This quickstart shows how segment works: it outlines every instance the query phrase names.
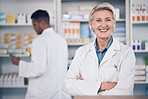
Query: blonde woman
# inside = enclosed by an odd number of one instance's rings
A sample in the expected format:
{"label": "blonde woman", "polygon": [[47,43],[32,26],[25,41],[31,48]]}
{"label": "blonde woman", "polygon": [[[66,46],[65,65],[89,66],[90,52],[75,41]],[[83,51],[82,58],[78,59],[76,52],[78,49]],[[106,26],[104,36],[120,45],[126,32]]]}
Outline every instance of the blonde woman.
{"label": "blonde woman", "polygon": [[96,38],[93,43],[88,44],[81,47],[75,52],[75,56],[68,71],[67,77],[65,82],[67,87],[69,91],[73,96],[80,95],[132,95],[133,93],[134,80],[135,56],[131,48],[117,41],[112,35],[113,31],[115,27],[115,12],[114,8],[111,4],[107,3],[101,3],[93,8],[89,16],[89,23],[90,27],[95,34]]}

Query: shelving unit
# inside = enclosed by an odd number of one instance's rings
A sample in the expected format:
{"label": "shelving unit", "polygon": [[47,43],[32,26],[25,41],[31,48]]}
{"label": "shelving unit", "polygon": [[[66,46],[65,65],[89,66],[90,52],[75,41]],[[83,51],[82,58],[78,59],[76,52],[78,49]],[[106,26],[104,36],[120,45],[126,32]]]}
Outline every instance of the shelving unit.
{"label": "shelving unit", "polygon": [[[130,28],[130,36],[129,34],[130,40],[130,45],[132,48],[132,40],[147,40],[148,35],[147,30],[148,32],[148,22],[144,21],[136,22],[138,21],[132,21],[132,4],[136,5],[135,6],[135,8],[137,4],[141,4],[145,3],[148,4],[148,1],[146,0],[129,0],[130,4],[130,11],[129,9],[130,15],[130,22],[129,20]],[[135,82],[134,93],[134,94],[139,95],[144,95],[148,94],[147,92],[146,94],[146,90],[148,90],[148,82]],[[148,57],[148,51],[146,50],[139,50],[137,51],[133,51],[135,52],[136,60],[136,65],[145,65],[146,63],[145,57]]]}
{"label": "shelving unit", "polygon": [[[27,89],[27,86],[25,85],[23,86],[0,86],[0,99],[11,99],[9,98],[14,99],[18,99],[16,98],[20,99],[24,99]],[[5,74],[13,73],[17,73],[18,71],[18,66],[16,66],[11,63],[11,59],[10,59],[9,55],[0,55],[0,74],[4,74],[7,73]],[[17,56],[24,60],[29,61],[30,61],[30,59],[29,55],[15,55]]]}
{"label": "shelving unit", "polygon": [[[128,36],[130,36],[130,46],[132,46],[131,42],[133,41],[131,40],[147,40],[148,32],[147,34],[148,28],[147,29],[148,25],[148,22],[145,21],[141,22],[143,21],[138,22],[136,21],[132,21],[132,4],[135,4],[136,7],[136,4],[144,4],[142,3],[147,2],[148,4],[147,0],[141,0],[143,1],[139,0],[130,0],[130,33],[132,33]],[[145,61],[138,63],[139,61],[138,62],[139,57],[141,57],[141,54],[147,54],[148,51],[142,50],[138,51],[134,51],[136,55],[137,61],[136,65],[137,64],[145,64]],[[145,57],[146,57],[146,55],[142,55]],[[140,53],[140,56],[139,55]]]}
{"label": "shelving unit", "polygon": [[32,24],[19,24],[15,23],[17,24],[0,24],[0,27],[11,26],[32,26]]}
{"label": "shelving unit", "polygon": [[25,85],[23,86],[0,86],[0,88],[27,88],[29,86]]}
{"label": "shelving unit", "polygon": [[[0,27],[13,26],[19,26],[17,27],[27,26],[32,27],[32,24],[28,23],[24,24],[20,24],[14,23],[16,24],[0,24]],[[51,24],[51,26],[54,26],[54,24]]]}
{"label": "shelving unit", "polygon": [[148,24],[148,22],[132,22],[132,24]]}
{"label": "shelving unit", "polygon": [[[4,12],[7,16],[9,14],[13,14],[15,15],[15,19],[17,19],[17,14],[20,13],[32,14],[35,11],[39,9],[47,10],[47,11],[51,17],[51,14],[54,14],[55,18],[51,20],[51,26],[56,30],[54,31],[58,32],[58,11],[57,11],[59,0],[30,0],[20,0],[22,1],[14,0],[0,0],[0,12]],[[24,99],[27,89],[27,85],[23,85],[25,86],[0,86],[0,99]],[[14,24],[0,24],[0,35],[4,33],[19,33],[17,34],[26,33],[35,33],[35,31],[34,31],[31,23],[21,24],[16,23]],[[16,66],[11,63],[11,59],[10,59],[9,55],[0,55],[0,74],[18,73],[18,66]],[[19,57],[24,60],[26,61],[30,61],[30,55],[28,54],[16,54],[15,56]]]}
{"label": "shelving unit", "polygon": [[145,90],[147,90],[148,84],[148,82],[135,82],[134,87],[134,95],[146,95],[147,94]]}
{"label": "shelving unit", "polygon": [[[87,6],[92,7],[97,4],[103,2],[108,2],[114,5],[116,7],[114,8],[119,8],[120,10],[120,19],[116,20],[117,24],[119,22],[124,22],[126,25],[126,20],[127,20],[125,15],[126,11],[125,13],[126,9],[126,0],[120,0],[120,2],[115,0],[109,1],[111,0],[98,0],[100,1],[96,0],[90,0],[92,1],[88,0],[61,0],[61,18],[62,18],[63,13],[64,14],[67,14],[68,11],[78,11],[80,10],[80,6]],[[73,57],[76,49],[81,46],[85,44],[86,43],[82,44],[84,43],[77,44],[78,43],[74,44],[68,44],[69,46],[68,45],[69,51],[69,58]],[[85,25],[87,24],[88,26],[88,19],[61,19],[61,20],[61,24],[63,22],[73,22],[75,21],[80,22],[80,28],[81,26],[81,25]],[[126,30],[126,35],[128,35],[128,32],[126,28],[125,32]],[[129,41],[125,42],[128,43],[128,42]]]}
{"label": "shelving unit", "polygon": [[[29,57],[31,55],[27,54],[13,54],[17,57]],[[0,57],[11,57],[8,55],[0,55]]]}
{"label": "shelving unit", "polygon": [[135,82],[135,84],[148,84],[148,82]]}
{"label": "shelving unit", "polygon": [[144,50],[141,50],[137,51],[133,51],[136,53],[148,53],[148,51]]}
{"label": "shelving unit", "polygon": [[[146,0],[141,0],[143,1],[139,0],[130,0],[130,28],[131,26],[130,30],[131,34],[130,35],[130,42],[132,42],[132,40],[147,40],[147,36],[148,36],[147,32],[148,28],[147,29],[148,25],[148,21],[142,21],[138,22],[136,21],[132,21],[132,4],[135,4],[136,7],[136,4],[144,4],[142,3],[147,2],[148,4],[148,1]],[[131,44],[130,45],[131,47]]]}

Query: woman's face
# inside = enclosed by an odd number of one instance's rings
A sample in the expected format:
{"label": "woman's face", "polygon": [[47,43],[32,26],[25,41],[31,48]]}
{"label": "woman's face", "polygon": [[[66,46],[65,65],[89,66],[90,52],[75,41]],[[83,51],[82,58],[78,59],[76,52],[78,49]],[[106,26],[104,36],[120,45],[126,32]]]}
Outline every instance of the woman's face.
{"label": "woman's face", "polygon": [[93,16],[93,21],[91,23],[91,27],[94,31],[97,37],[102,38],[106,38],[111,37],[111,35],[114,29],[115,21],[113,18],[113,15],[110,11],[106,10],[99,10],[101,11],[96,11]]}

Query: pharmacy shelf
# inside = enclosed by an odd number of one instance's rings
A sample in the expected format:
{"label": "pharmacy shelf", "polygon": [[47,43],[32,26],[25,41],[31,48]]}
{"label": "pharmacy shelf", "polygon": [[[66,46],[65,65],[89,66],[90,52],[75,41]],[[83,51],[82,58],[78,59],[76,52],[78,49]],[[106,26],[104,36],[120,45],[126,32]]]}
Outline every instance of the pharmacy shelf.
{"label": "pharmacy shelf", "polygon": [[141,50],[137,51],[133,51],[136,53],[147,53],[148,51],[146,50]]}
{"label": "pharmacy shelf", "polygon": [[132,24],[148,24],[148,20],[147,22],[132,22]]}
{"label": "pharmacy shelf", "polygon": [[20,24],[14,23],[16,24],[0,24],[0,26],[32,26],[32,24]]}
{"label": "pharmacy shelf", "polygon": [[27,88],[29,86],[25,85],[23,86],[0,86],[0,88]]}
{"label": "pharmacy shelf", "polygon": [[[88,22],[90,20],[86,19],[62,19],[63,23],[64,22],[76,21],[81,22]],[[115,21],[125,21],[125,19],[118,19]]]}
{"label": "pharmacy shelf", "polygon": [[84,22],[88,22],[90,20],[86,19],[64,19],[61,21],[66,22],[73,21]]}
{"label": "pharmacy shelf", "polygon": [[148,82],[136,82],[133,84],[148,84]]}
{"label": "pharmacy shelf", "polygon": [[124,19],[116,19],[116,21],[127,21]]}
{"label": "pharmacy shelf", "polygon": [[68,46],[80,46],[93,42],[95,40],[92,38],[80,38],[78,39],[66,39]]}
{"label": "pharmacy shelf", "polygon": [[[24,24],[19,24],[16,23],[12,24],[0,24],[0,27],[9,26],[32,26],[32,24],[26,24],[28,23]],[[51,26],[54,26],[54,24],[51,24]]]}
{"label": "pharmacy shelf", "polygon": [[[28,54],[13,54],[14,56],[19,57],[30,57],[30,55]],[[10,57],[10,55],[0,55],[0,57]]]}

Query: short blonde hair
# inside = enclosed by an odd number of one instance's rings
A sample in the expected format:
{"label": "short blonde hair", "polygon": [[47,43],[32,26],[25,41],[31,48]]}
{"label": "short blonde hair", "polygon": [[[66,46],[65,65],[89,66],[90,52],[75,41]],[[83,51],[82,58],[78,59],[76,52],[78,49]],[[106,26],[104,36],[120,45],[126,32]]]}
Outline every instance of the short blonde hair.
{"label": "short blonde hair", "polygon": [[113,15],[113,19],[115,20],[115,9],[111,4],[104,2],[95,6],[94,7],[91,11],[89,15],[89,23],[93,21],[93,16],[96,11],[105,10],[106,10],[110,11]]}

